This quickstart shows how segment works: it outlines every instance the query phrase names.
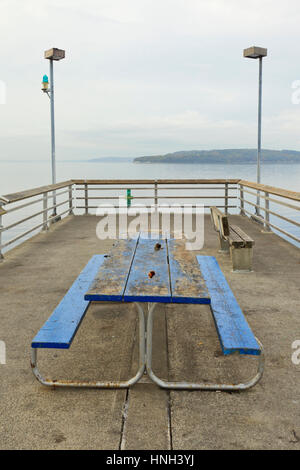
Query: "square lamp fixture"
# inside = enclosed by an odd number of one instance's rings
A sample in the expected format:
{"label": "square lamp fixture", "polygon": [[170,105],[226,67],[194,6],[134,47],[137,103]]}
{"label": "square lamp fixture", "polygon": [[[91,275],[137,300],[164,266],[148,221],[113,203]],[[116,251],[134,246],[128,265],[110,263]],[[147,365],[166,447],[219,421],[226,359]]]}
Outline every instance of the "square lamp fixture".
{"label": "square lamp fixture", "polygon": [[244,49],[244,54],[243,52],[244,57],[255,59],[267,56],[267,49],[265,48],[253,46],[246,49]]}
{"label": "square lamp fixture", "polygon": [[65,50],[62,50],[57,48],[54,48],[47,50],[44,55],[45,59],[48,59],[58,61],[65,58]]}

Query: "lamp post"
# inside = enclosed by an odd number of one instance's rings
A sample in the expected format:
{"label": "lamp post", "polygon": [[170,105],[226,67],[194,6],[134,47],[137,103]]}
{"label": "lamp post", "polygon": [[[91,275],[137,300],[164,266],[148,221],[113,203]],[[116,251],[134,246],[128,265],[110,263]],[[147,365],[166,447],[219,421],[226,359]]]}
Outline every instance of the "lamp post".
{"label": "lamp post", "polygon": [[[56,173],[55,150],[55,130],[54,107],[54,82],[53,65],[53,61],[58,61],[65,58],[65,51],[57,48],[53,48],[48,50],[44,52],[44,57],[50,61],[50,90],[49,87],[49,83],[47,75],[44,75],[43,80],[43,86],[42,88],[43,92],[47,93],[50,99],[51,119],[51,152],[52,174],[52,184],[56,184]],[[53,191],[53,207],[54,205],[53,213],[54,221],[58,220],[56,209],[56,191]]]}
{"label": "lamp post", "polygon": [[[267,49],[259,47],[253,46],[243,50],[243,55],[247,58],[255,59],[259,59],[259,82],[258,105],[258,132],[257,155],[257,183],[261,183],[261,118],[262,112],[261,114],[262,106],[262,59],[267,56]],[[260,217],[260,194],[258,190],[257,195],[257,200],[256,215]]]}

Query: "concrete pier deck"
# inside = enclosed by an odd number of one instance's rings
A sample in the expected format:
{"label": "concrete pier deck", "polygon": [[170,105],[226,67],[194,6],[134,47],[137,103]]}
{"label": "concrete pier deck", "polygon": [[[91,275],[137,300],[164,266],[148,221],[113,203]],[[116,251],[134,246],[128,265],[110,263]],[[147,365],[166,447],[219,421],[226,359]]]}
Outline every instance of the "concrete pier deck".
{"label": "concrete pier deck", "polygon": [[[216,257],[254,333],[264,344],[266,356],[265,372],[261,382],[248,391],[236,393],[188,391],[167,392],[148,382],[147,378],[129,390],[48,389],[35,380],[30,367],[30,344],[33,337],[49,316],[92,255],[109,252],[113,242],[97,240],[95,231],[98,219],[94,216],[71,216],[56,224],[46,233],[42,233],[9,252],[0,267],[0,339],[6,343],[7,365],[0,365],[0,449],[300,449],[300,366],[292,363],[292,343],[300,338],[300,250],[273,234],[262,233],[260,226],[241,216],[230,216],[230,220],[254,238],[254,272],[247,274],[232,273],[230,256],[218,253],[218,239],[207,216],[205,226],[205,247],[200,253]],[[171,379],[233,381],[246,379],[256,368],[252,357],[223,357],[211,315],[208,306],[161,305],[155,313],[153,370],[160,376]],[[43,350],[39,355],[39,368],[46,377],[70,379],[125,379],[137,368],[137,319],[133,305],[95,304],[91,306],[69,351]]]}

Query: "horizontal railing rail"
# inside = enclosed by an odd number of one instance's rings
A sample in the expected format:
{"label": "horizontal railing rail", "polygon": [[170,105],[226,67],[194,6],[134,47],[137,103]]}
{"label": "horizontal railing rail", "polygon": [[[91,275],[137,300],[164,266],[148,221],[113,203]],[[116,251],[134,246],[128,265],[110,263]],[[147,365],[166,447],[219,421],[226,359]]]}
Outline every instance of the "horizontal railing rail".
{"label": "horizontal railing rail", "polygon": [[3,199],[8,203],[18,202],[18,201],[22,200],[50,192],[73,185],[73,180],[68,180],[70,181],[66,181],[52,185],[48,185],[35,188],[15,193],[9,194],[2,196],[0,196],[0,202],[1,204],[1,199]]}
{"label": "horizontal railing rail", "polygon": [[248,187],[255,189],[259,191],[267,192],[271,194],[294,200],[300,202],[300,192],[292,191],[281,188],[277,188],[272,186],[251,182],[244,180],[239,180],[239,184],[243,186]]}
{"label": "horizontal railing rail", "polygon": [[64,182],[0,196],[0,259],[3,258],[3,252],[40,230],[47,231],[51,224],[59,220],[66,215],[77,214],[89,214],[99,207],[118,207],[118,200],[123,199],[123,205],[139,207],[153,207],[157,210],[164,209],[167,203],[173,207],[177,205],[189,205],[201,204],[207,209],[213,205],[223,209],[226,214],[232,209],[235,214],[238,210],[241,215],[248,216],[253,220],[260,223],[265,232],[273,231],[300,245],[300,193],[270,186],[237,179],[187,179],[183,180],[169,179],[120,179],[116,180],[86,179],[73,179]]}
{"label": "horizontal railing rail", "polygon": [[178,179],[127,179],[119,180],[115,179],[99,180],[101,179],[96,180],[88,179],[84,180],[80,179],[73,179],[72,182],[76,184],[86,184],[93,185],[97,184],[106,185],[115,185],[119,184],[122,185],[133,184],[131,185],[141,184],[152,185],[156,183],[159,184],[181,184],[179,185],[194,184],[198,185],[201,184],[224,184],[226,183],[231,184],[235,184],[239,183],[240,179]]}

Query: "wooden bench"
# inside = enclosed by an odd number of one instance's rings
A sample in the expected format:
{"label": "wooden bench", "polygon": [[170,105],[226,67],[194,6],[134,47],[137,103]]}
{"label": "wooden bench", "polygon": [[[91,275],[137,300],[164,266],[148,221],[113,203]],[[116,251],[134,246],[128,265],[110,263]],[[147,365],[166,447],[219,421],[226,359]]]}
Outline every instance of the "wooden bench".
{"label": "wooden bench", "polygon": [[228,217],[215,207],[211,207],[211,218],[214,229],[219,234],[220,248],[220,252],[230,252],[233,266],[233,271],[252,271],[252,263],[254,240],[249,236],[239,227],[235,225],[229,225]]}

